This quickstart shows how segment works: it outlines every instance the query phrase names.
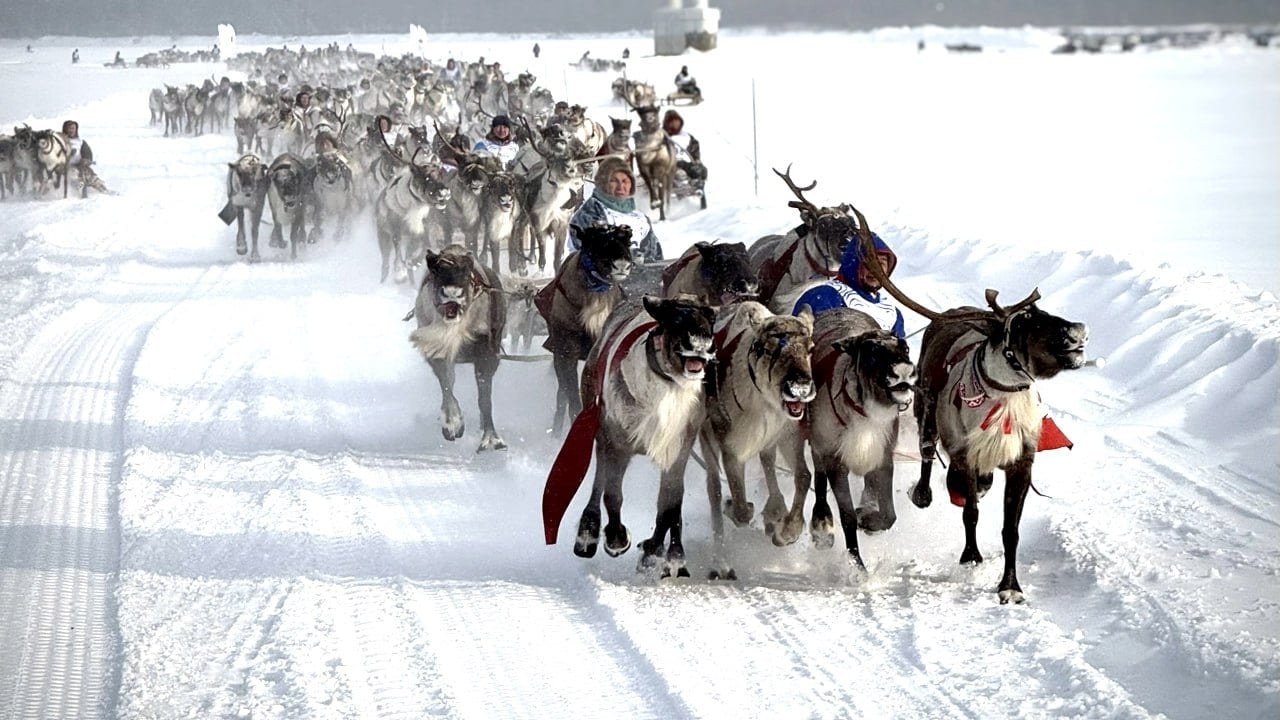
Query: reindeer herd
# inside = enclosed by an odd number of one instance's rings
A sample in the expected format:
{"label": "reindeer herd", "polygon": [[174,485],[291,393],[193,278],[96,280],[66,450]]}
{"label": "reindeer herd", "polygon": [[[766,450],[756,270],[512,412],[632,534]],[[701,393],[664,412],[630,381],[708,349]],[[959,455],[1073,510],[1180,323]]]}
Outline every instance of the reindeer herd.
{"label": "reindeer herd", "polygon": [[[652,568],[661,576],[688,576],[683,545],[683,501],[686,464],[700,444],[713,534],[709,577],[734,579],[723,517],[745,527],[757,511],[747,498],[745,466],[759,458],[768,492],[761,516],[766,534],[779,546],[795,543],[802,533],[808,492],[816,490],[809,530],[817,547],[833,546],[835,522],[826,491],[834,492],[846,551],[856,568],[864,568],[856,531],[890,529],[894,523],[893,473],[900,415],[911,406],[920,429],[921,475],[908,495],[919,508],[931,504],[930,474],[939,441],[951,460],[946,482],[953,503],[962,506],[965,541],[960,563],[982,563],[975,536],[979,500],[991,486],[993,471],[1004,470],[1004,573],[997,589],[1000,603],[1025,601],[1016,573],[1018,527],[1036,451],[1046,447],[1036,382],[1085,365],[1086,327],[1037,308],[1038,292],[1011,306],[1001,306],[988,290],[988,309],[960,308],[939,313],[913,302],[875,262],[868,265],[893,297],[930,319],[918,364],[912,361],[907,343],[859,310],[838,307],[814,317],[807,306],[792,310],[802,291],[834,274],[850,242],[855,252],[874,253],[873,239],[863,215],[851,206],[817,207],[785,173],[778,173],[796,196],[802,223],[787,235],[762,237],[753,244],[698,244],[663,270],[661,289],[629,278],[630,260],[616,249],[625,229],[584,229],[582,251],[569,256],[540,299],[559,384],[553,423],[558,433],[566,409],[577,414],[549,471],[543,498],[545,542],[555,544],[562,519],[595,457],[594,482],[573,537],[573,553],[590,559],[601,547],[612,557],[628,551],[633,538],[622,520],[623,482],[631,459],[648,456],[661,471],[653,534],[639,543],[641,570]],[[790,505],[777,484],[779,450],[796,480]],[[863,477],[862,505],[855,504],[849,474]],[[722,504],[722,480],[727,480],[729,499]]]}
{"label": "reindeer herd", "polygon": [[[334,46],[310,53],[275,50],[236,58],[250,80],[152,92],[152,119],[170,134],[236,129],[239,157],[228,165],[224,223],[237,222],[236,252],[259,261],[258,226],[271,206],[271,246],[292,249],[347,234],[362,211],[372,215],[382,256],[381,276],[417,286],[410,341],[434,372],[441,388],[442,436],[451,441],[465,436],[465,422],[454,392],[457,364],[473,365],[480,409],[480,451],[506,448],[493,415],[493,389],[509,325],[528,349],[536,318],[542,320],[557,385],[548,420],[564,443],[549,469],[542,505],[545,541],[555,544],[561,521],[594,460],[594,480],[572,540],[576,556],[622,555],[634,542],[622,519],[623,483],[632,459],[646,455],[661,471],[653,534],[639,542],[641,567],[663,576],[688,576],[683,543],[683,499],[687,463],[700,445],[712,527],[710,578],[736,579],[724,517],[746,527],[757,514],[746,487],[747,467],[759,459],[768,493],[760,515],[766,535],[780,547],[803,535],[808,494],[815,494],[808,530],[816,547],[834,546],[835,519],[826,492],[834,492],[846,553],[856,568],[864,568],[856,532],[889,530],[894,524],[894,452],[902,415],[911,407],[919,430],[920,476],[907,495],[920,508],[932,503],[931,472],[940,447],[949,459],[945,483],[952,503],[961,506],[965,540],[960,563],[983,562],[975,537],[979,502],[1003,470],[1003,575],[997,588],[1000,603],[1025,601],[1016,573],[1018,528],[1036,452],[1047,444],[1036,382],[1085,365],[1086,326],[1040,310],[1037,293],[1006,307],[988,289],[987,306],[935,311],[914,302],[876,262],[867,265],[892,297],[930,320],[915,363],[904,340],[860,311],[844,308],[814,313],[794,305],[807,289],[837,275],[846,250],[875,253],[867,220],[849,204],[821,208],[785,173],[775,171],[794,195],[801,223],[789,232],[746,243],[697,243],[680,258],[661,266],[636,265],[627,226],[574,228],[581,248],[565,253],[568,222],[591,165],[609,154],[636,161],[656,207],[665,212],[671,174],[655,107],[638,106],[641,128],[628,139],[629,121],[616,121],[610,135],[579,106],[559,106],[524,73],[512,84],[484,63],[436,65],[420,58],[380,59]],[[0,190],[13,191],[15,177],[66,184],[66,144],[54,133],[23,128],[0,142]],[[470,149],[500,113],[517,119],[521,152],[509,165]],[[779,456],[795,480],[789,503],[778,484]],[[526,276],[550,260],[554,278],[540,287]],[[855,503],[849,474],[863,477],[861,501]]]}
{"label": "reindeer herd", "polygon": [[61,187],[64,198],[68,197],[70,180],[68,163],[71,155],[70,143],[67,137],[60,132],[50,129],[34,130],[28,125],[15,127],[13,135],[0,135],[0,199],[17,195],[40,196]]}

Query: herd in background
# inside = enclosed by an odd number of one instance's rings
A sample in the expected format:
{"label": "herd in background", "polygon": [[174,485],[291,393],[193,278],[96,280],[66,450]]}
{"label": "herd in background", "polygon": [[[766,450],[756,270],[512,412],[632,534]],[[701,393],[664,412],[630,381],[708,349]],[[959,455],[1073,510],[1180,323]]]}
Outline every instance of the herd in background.
{"label": "herd in background", "polygon": [[507,271],[521,276],[559,266],[564,254],[569,220],[600,160],[617,159],[638,170],[647,187],[652,208],[664,219],[673,198],[698,197],[705,208],[702,173],[692,177],[675,162],[678,152],[661,127],[656,103],[632,107],[639,114],[639,130],[632,132],[630,118],[611,118],[612,132],[588,116],[584,107],[557,100],[526,71],[508,81],[499,62],[433,61],[418,56],[382,57],[332,45],[310,51],[277,49],[238,55],[228,63],[248,78],[241,82],[207,79],[201,86],[155,88],[149,97],[152,124],[164,124],[166,136],[235,130],[239,158],[228,167],[228,200],[220,217],[238,223],[236,251],[258,261],[257,229],[266,205],[272,209],[271,246],[290,247],[293,258],[301,245],[347,234],[354,218],[367,212],[373,218],[382,255],[382,278],[412,283],[428,249],[442,250],[460,234],[463,245],[497,271],[505,255]]}

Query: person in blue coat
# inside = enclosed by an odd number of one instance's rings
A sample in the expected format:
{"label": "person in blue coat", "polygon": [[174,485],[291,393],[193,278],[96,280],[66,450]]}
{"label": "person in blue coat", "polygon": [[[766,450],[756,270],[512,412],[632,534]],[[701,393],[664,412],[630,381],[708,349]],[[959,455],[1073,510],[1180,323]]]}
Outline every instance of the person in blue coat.
{"label": "person in blue coat", "polygon": [[[837,276],[811,288],[800,296],[792,312],[796,315],[806,304],[815,315],[832,308],[847,307],[861,311],[873,318],[881,327],[892,332],[900,338],[905,338],[904,320],[901,311],[881,296],[881,283],[864,263],[862,245],[856,236],[847,246],[844,252],[840,270]],[[871,237],[876,250],[876,259],[887,276],[891,276],[897,264],[896,255],[880,237],[873,232]]]}

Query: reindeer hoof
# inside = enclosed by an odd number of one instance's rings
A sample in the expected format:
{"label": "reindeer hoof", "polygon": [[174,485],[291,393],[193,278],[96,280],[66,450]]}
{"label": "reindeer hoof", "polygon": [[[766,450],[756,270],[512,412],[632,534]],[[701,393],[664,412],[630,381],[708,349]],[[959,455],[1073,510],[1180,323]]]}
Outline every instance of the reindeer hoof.
{"label": "reindeer hoof", "polygon": [[503,439],[494,432],[486,432],[483,437],[479,446],[476,452],[482,452],[488,450],[499,450],[506,449],[507,445]]}
{"label": "reindeer hoof", "polygon": [[732,568],[721,569],[713,568],[708,572],[708,579],[713,581],[718,580],[735,581],[739,579],[736,573]]}
{"label": "reindeer hoof", "polygon": [[684,578],[691,578],[690,572],[681,560],[678,565],[674,565],[669,561],[664,566],[661,575],[661,579],[669,579],[674,575],[677,579]]}
{"label": "reindeer hoof", "polygon": [[725,514],[732,519],[735,524],[740,527],[748,525],[754,515],[754,504],[749,502],[745,503],[745,507],[741,508],[735,505],[731,498],[725,501],[724,510]]}
{"label": "reindeer hoof", "polygon": [[932,502],[932,491],[930,486],[921,484],[916,484],[912,489],[910,493],[910,499],[915,506],[922,509],[930,506]]}
{"label": "reindeer hoof", "polygon": [[238,255],[244,255],[248,253],[248,247],[246,242],[242,241],[238,241],[236,245],[236,251]]}
{"label": "reindeer hoof", "polygon": [[811,525],[811,540],[815,548],[822,549],[831,549],[834,545],[834,530],[831,518],[821,520],[815,520]]}
{"label": "reindeer hoof", "polygon": [[441,428],[443,438],[449,441],[454,441],[462,437],[465,431],[465,425],[460,419],[455,422],[445,422]]}
{"label": "reindeer hoof", "polygon": [[896,521],[896,516],[887,514],[878,510],[874,511],[864,511],[860,508],[856,510],[857,522],[859,528],[867,532],[880,532],[890,529]]}
{"label": "reindeer hoof", "polygon": [[586,512],[580,520],[573,549],[574,554],[580,557],[587,558],[593,557],[596,553],[600,530],[600,517],[598,513]]}
{"label": "reindeer hoof", "polygon": [[998,595],[1001,605],[1009,604],[1011,602],[1015,604],[1024,604],[1026,599],[1022,591],[1018,589],[1005,589],[999,591]]}
{"label": "reindeer hoof", "polygon": [[983,563],[984,559],[980,552],[975,547],[965,547],[959,560],[960,565],[977,564]]}
{"label": "reindeer hoof", "polygon": [[785,520],[787,513],[785,502],[779,497],[774,496],[767,499],[762,514],[766,534],[773,535],[780,531],[779,527]]}
{"label": "reindeer hoof", "polygon": [[776,531],[771,536],[772,541],[775,546],[781,547],[793,544],[798,540],[801,534],[803,526],[803,518],[797,518],[793,521],[784,520],[775,526]]}
{"label": "reindeer hoof", "polygon": [[605,527],[605,552],[612,557],[617,557],[625,553],[631,546],[631,538],[628,530],[622,525]]}

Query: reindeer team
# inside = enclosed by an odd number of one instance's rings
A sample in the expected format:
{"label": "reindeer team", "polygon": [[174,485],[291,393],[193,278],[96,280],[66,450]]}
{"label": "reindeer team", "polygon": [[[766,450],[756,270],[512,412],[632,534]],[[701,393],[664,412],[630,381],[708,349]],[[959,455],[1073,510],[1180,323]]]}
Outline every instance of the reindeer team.
{"label": "reindeer team", "polygon": [[[598,154],[636,161],[654,206],[665,219],[674,162],[659,125],[653,88],[626,81],[614,90],[640,114],[639,131],[630,135],[630,120],[613,119],[611,135],[576,105],[560,111],[530,73],[508,84],[495,65],[382,58],[334,47],[307,53],[274,50],[235,59],[252,80],[153,90],[149,98],[152,124],[163,123],[165,135],[234,129],[240,158],[229,164],[223,221],[237,223],[236,252],[258,261],[258,224],[268,204],[274,221],[269,243],[296,256],[304,245],[348,235],[353,217],[369,209],[382,255],[381,277],[417,286],[411,342],[440,380],[444,438],[462,438],[466,425],[453,389],[457,363],[473,364],[478,389],[482,451],[507,447],[494,423],[492,396],[510,305],[527,349],[536,314],[542,316],[557,383],[550,426],[565,442],[550,469],[543,498],[544,539],[555,544],[560,524],[594,457],[594,482],[573,536],[573,553],[590,559],[601,544],[611,557],[628,551],[633,537],[622,521],[623,483],[632,458],[646,455],[660,470],[653,534],[639,543],[641,569],[687,577],[682,506],[687,463],[700,446],[712,527],[710,578],[736,579],[724,517],[743,527],[755,520],[746,469],[758,459],[768,491],[760,519],[774,545],[789,545],[801,538],[808,493],[816,491],[809,529],[815,546],[833,546],[835,521],[826,494],[833,489],[849,561],[862,569],[857,530],[888,530],[893,524],[893,454],[901,415],[912,407],[920,432],[921,475],[908,496],[919,508],[931,504],[930,474],[939,445],[951,459],[945,482],[952,502],[963,507],[963,564],[983,562],[975,537],[979,503],[998,469],[1004,471],[1004,573],[997,589],[1001,603],[1025,600],[1016,572],[1019,522],[1043,428],[1035,382],[1084,365],[1087,328],[1038,309],[1038,293],[1007,307],[988,290],[988,307],[933,311],[912,301],[877,263],[868,264],[888,294],[929,319],[917,367],[903,338],[857,309],[795,307],[808,288],[838,275],[846,253],[875,254],[868,222],[851,204],[817,207],[787,172],[778,175],[795,196],[801,224],[789,232],[745,243],[698,243],[663,270],[661,295],[636,291],[627,227],[576,228],[582,249],[564,255],[569,217]],[[0,137],[0,195],[14,192],[15,177],[66,186],[65,142],[22,127],[11,137]],[[470,148],[496,115],[517,117],[522,151],[509,166]],[[795,480],[790,504],[778,484],[779,456]],[[541,287],[523,276],[546,268],[549,255],[555,278]],[[865,479],[862,508],[853,499],[850,472]]]}

